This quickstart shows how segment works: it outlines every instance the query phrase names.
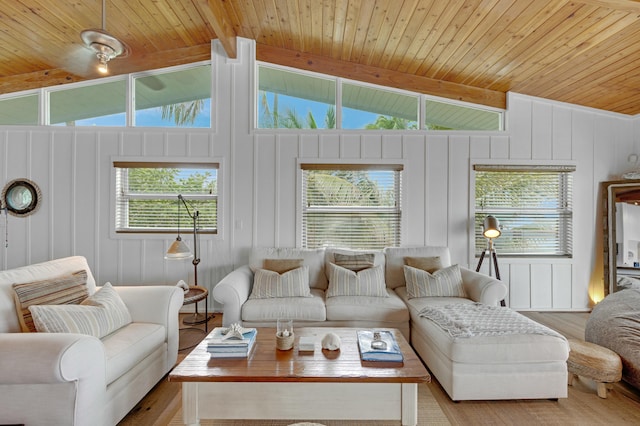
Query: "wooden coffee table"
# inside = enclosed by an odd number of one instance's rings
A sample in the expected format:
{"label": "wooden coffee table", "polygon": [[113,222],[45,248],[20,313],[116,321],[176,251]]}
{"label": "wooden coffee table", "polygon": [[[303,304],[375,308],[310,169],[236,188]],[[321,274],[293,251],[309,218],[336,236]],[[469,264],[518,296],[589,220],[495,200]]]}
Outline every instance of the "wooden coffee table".
{"label": "wooden coffee table", "polygon": [[[211,359],[206,350],[205,339],[169,374],[169,381],[182,383],[183,420],[185,424],[198,425],[201,419],[217,419],[350,420],[401,420],[403,425],[417,425],[417,384],[431,381],[429,373],[398,329],[391,329],[404,355],[404,362],[400,365],[389,363],[364,363],[360,360],[356,337],[357,328],[296,328],[294,349],[287,351],[277,350],[275,344],[275,328],[259,328],[256,345],[249,357],[241,359]],[[327,332],[334,332],[341,337],[341,349],[337,351],[321,350],[321,339]],[[298,341],[301,336],[314,336],[316,349],[312,352],[298,352]]]}

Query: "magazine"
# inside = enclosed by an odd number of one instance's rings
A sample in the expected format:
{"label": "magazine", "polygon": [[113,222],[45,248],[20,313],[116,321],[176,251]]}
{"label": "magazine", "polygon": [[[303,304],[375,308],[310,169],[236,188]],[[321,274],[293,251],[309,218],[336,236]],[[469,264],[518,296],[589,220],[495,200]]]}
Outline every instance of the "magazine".
{"label": "magazine", "polygon": [[394,336],[390,331],[382,330],[357,330],[358,343],[361,359],[365,361],[403,362],[403,355]]}

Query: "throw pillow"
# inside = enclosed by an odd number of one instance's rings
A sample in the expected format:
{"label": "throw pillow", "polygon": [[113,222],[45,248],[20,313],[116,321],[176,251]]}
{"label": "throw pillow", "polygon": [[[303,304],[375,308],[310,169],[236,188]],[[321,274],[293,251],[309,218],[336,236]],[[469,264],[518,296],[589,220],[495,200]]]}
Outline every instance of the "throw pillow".
{"label": "throw pillow", "polygon": [[437,271],[432,274],[420,269],[405,265],[404,272],[408,296],[409,298],[426,297],[466,297],[459,266],[457,264]]}
{"label": "throw pillow", "polygon": [[264,269],[282,274],[291,270],[299,268],[304,265],[304,259],[264,259],[263,265]]}
{"label": "throw pillow", "polygon": [[255,273],[252,291],[249,298],[254,299],[291,297],[311,297],[309,285],[309,269],[306,265],[281,274],[276,272],[263,269],[258,269]]}
{"label": "throw pillow", "polygon": [[411,257],[407,256],[409,257],[404,257],[405,264],[411,267],[423,270],[432,273],[438,270],[443,268],[440,256],[430,257]]}
{"label": "throw pillow", "polygon": [[59,276],[54,278],[33,282],[13,284],[14,296],[16,309],[22,332],[36,332],[36,329],[29,307],[33,305],[48,305],[71,304],[78,304],[88,297],[88,291],[86,286],[87,278],[87,273],[84,269],[73,273]]}
{"label": "throw pillow", "polygon": [[55,333],[76,333],[90,335],[101,338],[132,322],[131,316],[125,304],[110,283],[106,283],[102,288],[78,305],[34,305],[29,307],[32,314],[37,331]]}
{"label": "throw pillow", "polygon": [[327,297],[342,296],[366,296],[389,297],[385,285],[383,266],[378,266],[362,270],[358,272],[330,263],[330,267],[329,286],[327,292]]}
{"label": "throw pillow", "polygon": [[375,255],[372,253],[368,253],[356,254],[352,255],[339,253],[335,252],[334,255],[335,265],[357,272],[366,269],[374,267],[374,261]]}

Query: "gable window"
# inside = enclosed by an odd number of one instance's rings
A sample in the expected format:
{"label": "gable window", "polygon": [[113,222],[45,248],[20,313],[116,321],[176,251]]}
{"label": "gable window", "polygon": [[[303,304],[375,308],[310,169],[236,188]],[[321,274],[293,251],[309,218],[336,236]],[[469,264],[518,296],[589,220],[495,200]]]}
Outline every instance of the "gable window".
{"label": "gable window", "polygon": [[425,128],[429,130],[465,130],[488,131],[498,131],[503,130],[503,111],[483,106],[473,106],[427,98],[425,105]]}
{"label": "gable window", "polygon": [[179,193],[192,208],[199,211],[199,219],[200,233],[216,234],[218,230],[218,163],[185,163],[116,161],[113,163],[115,170],[115,229],[116,233],[175,233],[180,225],[184,230],[192,220],[178,200]]}
{"label": "gable window", "polygon": [[258,69],[258,128],[321,129],[331,129],[336,128],[336,84],[334,80],[327,78],[321,78],[301,73],[288,71],[260,65]]}
{"label": "gable window", "polygon": [[478,257],[486,246],[486,241],[482,234],[483,221],[487,215],[493,215],[499,220],[502,233],[496,243],[501,256],[557,256],[572,257],[572,174],[574,166],[475,165],[475,253]]}
{"label": "gable window", "polygon": [[342,129],[371,129],[398,130],[417,129],[418,123],[418,108],[419,100],[418,96],[405,94],[394,91],[380,89],[356,84],[342,83]]}
{"label": "gable window", "polygon": [[301,164],[302,174],[302,246],[306,248],[315,248],[332,246],[359,249],[381,249],[385,247],[400,245],[401,225],[401,178],[403,166],[399,165],[327,164]]}
{"label": "gable window", "polygon": [[211,127],[211,64],[189,67],[175,71],[142,76],[134,78],[135,96],[135,126],[198,128],[206,128]]}
{"label": "gable window", "polygon": [[92,83],[52,90],[49,94],[50,107],[49,112],[49,124],[60,126],[126,126],[126,104],[127,96],[126,81],[122,79],[117,80],[98,84]]}

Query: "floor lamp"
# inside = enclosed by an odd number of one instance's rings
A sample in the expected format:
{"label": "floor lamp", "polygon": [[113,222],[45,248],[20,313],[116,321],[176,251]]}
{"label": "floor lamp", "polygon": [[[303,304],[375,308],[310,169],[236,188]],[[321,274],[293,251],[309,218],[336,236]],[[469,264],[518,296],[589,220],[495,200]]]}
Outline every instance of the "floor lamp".
{"label": "floor lamp", "polygon": [[[486,255],[489,254],[489,276],[492,276],[492,265],[495,269],[495,275],[498,280],[501,280],[499,270],[496,252],[494,248],[493,240],[497,238],[501,235],[500,225],[498,219],[491,215],[489,215],[484,219],[483,226],[483,235],[488,241],[488,245],[481,255],[476,269],[476,273],[480,271],[483,262]],[[506,306],[504,299],[501,302],[501,306]]]}
{"label": "floor lamp", "polygon": [[[198,250],[198,236],[199,212],[196,208],[191,212],[187,203],[181,194],[177,196],[179,200],[178,207],[178,235],[176,239],[169,248],[164,259],[179,260],[193,259],[192,263],[194,267],[194,286],[198,287],[198,265],[200,261]],[[182,240],[180,236],[180,201],[184,206],[193,223],[193,254],[189,248]],[[198,312],[198,303],[195,303],[195,312],[192,316],[184,318],[183,322],[186,324],[199,324],[209,322],[207,321],[215,316],[204,314]]]}

